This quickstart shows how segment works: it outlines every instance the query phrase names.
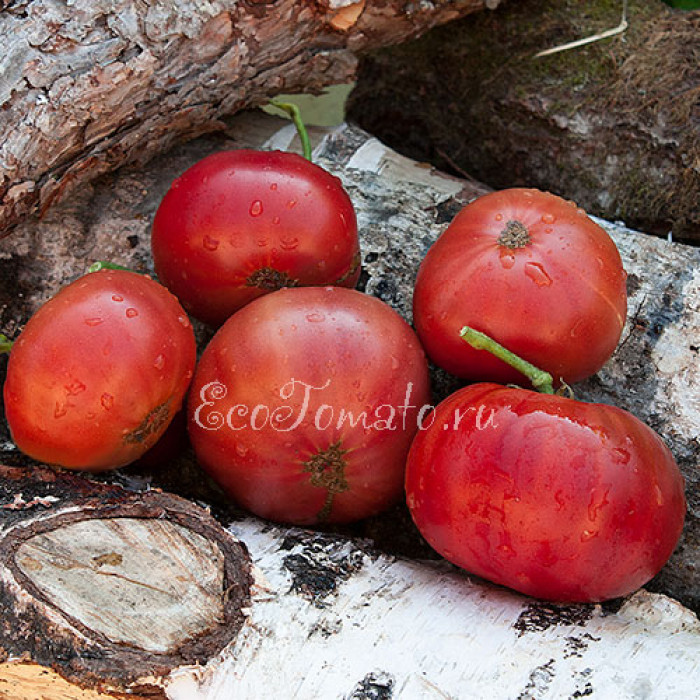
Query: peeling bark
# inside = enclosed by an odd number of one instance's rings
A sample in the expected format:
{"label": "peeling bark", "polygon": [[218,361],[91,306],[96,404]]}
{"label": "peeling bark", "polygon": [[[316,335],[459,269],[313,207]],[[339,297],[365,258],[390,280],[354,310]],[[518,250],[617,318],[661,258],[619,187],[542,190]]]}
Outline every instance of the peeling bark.
{"label": "peeling bark", "polygon": [[327,85],[352,81],[356,65],[356,52],[416,36],[429,28],[484,7],[484,0],[455,0],[419,3],[330,0],[273,0],[266,2],[223,0],[183,0],[143,4],[130,0],[63,4],[45,0],[18,0],[0,5],[0,108],[0,233],[37,209],[43,214],[51,204],[89,179],[135,160],[142,162],[180,141],[223,128],[221,118],[250,106],[259,105],[280,92],[317,92]]}

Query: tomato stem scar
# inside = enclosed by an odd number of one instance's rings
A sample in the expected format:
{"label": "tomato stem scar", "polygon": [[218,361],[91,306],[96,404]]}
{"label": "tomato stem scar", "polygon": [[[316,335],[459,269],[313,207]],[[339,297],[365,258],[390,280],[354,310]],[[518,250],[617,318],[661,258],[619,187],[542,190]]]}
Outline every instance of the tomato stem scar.
{"label": "tomato stem scar", "polygon": [[275,107],[284,111],[290,116],[297,130],[302,145],[303,155],[307,160],[312,161],[312,150],[307,130],[302,120],[299,108],[295,104],[280,102],[273,100],[269,103]]}
{"label": "tomato stem scar", "polygon": [[527,228],[522,222],[515,220],[509,220],[503,229],[498,239],[498,244],[511,249],[516,249],[525,247],[532,241]]}
{"label": "tomato stem scar", "polygon": [[14,343],[14,342],[10,340],[4,335],[0,333],[0,354],[9,354]]}
{"label": "tomato stem scar", "polygon": [[527,361],[511,352],[487,335],[468,326],[464,326],[460,332],[461,338],[475,349],[480,350],[485,350],[515,369],[520,372],[530,380],[534,388],[541,393],[554,394],[552,375],[536,367]]}

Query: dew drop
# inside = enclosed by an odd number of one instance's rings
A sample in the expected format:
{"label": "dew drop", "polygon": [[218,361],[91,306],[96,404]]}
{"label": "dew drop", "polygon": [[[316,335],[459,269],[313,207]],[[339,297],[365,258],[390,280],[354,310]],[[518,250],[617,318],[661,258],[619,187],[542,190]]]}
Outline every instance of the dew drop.
{"label": "dew drop", "polygon": [[515,256],[510,250],[506,248],[502,248],[499,255],[499,260],[501,265],[505,270],[510,269],[514,266],[515,262]]}
{"label": "dew drop", "polygon": [[56,402],[55,407],[54,414],[54,418],[59,418],[65,416],[67,412],[67,404],[60,402]]}
{"label": "dew drop", "polygon": [[204,235],[203,244],[204,248],[210,251],[215,251],[219,246],[219,240],[213,238],[208,235]]}
{"label": "dew drop", "polygon": [[541,264],[532,262],[525,263],[524,269],[527,276],[540,287],[545,287],[552,284],[552,280],[546,272]]}
{"label": "dew drop", "polygon": [[630,460],[630,456],[629,452],[621,448],[614,448],[612,451],[615,461],[623,464],[627,464]]}
{"label": "dew drop", "polygon": [[259,200],[254,200],[251,204],[249,211],[250,215],[254,217],[260,216],[263,212],[263,203]]}
{"label": "dew drop", "polygon": [[260,238],[256,240],[258,247],[263,247],[267,246],[268,242],[268,239],[266,238]]}
{"label": "dew drop", "polygon": [[324,314],[316,312],[306,314],[306,320],[313,323],[324,322],[325,318]]}
{"label": "dew drop", "polygon": [[123,296],[116,294],[115,294],[111,297],[114,302],[121,302],[124,300]]}
{"label": "dew drop", "polygon": [[400,362],[397,357],[396,357],[392,355],[391,358],[391,366],[394,371],[400,367]]}
{"label": "dew drop", "polygon": [[270,186],[270,190],[275,191],[278,189],[278,184],[276,183],[271,183]]}
{"label": "dew drop", "polygon": [[280,217],[278,216],[274,216],[272,220],[272,222],[274,225],[278,225],[280,222]]}
{"label": "dew drop", "polygon": [[86,417],[87,420],[93,420],[96,418],[96,414],[93,412],[87,412],[85,417]]}
{"label": "dew drop", "polygon": [[183,327],[188,328],[190,327],[190,323],[188,318],[184,315],[180,315],[179,317],[178,315],[178,321]]}
{"label": "dew drop", "polygon": [[77,379],[73,379],[70,383],[64,386],[65,390],[68,395],[73,396],[77,395],[81,393],[86,390],[86,385]]}
{"label": "dew drop", "polygon": [[544,213],[541,218],[541,222],[545,224],[553,224],[556,220],[555,216],[550,213]]}
{"label": "dew drop", "polygon": [[286,251],[290,251],[296,249],[299,244],[298,238],[294,237],[288,238],[282,238],[280,242],[281,248]]}
{"label": "dew drop", "polygon": [[103,323],[103,319],[99,317],[93,317],[91,318],[87,318],[84,320],[85,324],[91,327],[97,326]]}
{"label": "dew drop", "polygon": [[236,443],[235,448],[236,453],[241,457],[245,457],[246,456],[248,452],[248,448],[244,445],[240,443]]}
{"label": "dew drop", "polygon": [[138,310],[132,307],[128,307],[126,311],[126,316],[129,318],[133,318],[138,316]]}
{"label": "dew drop", "polygon": [[546,234],[550,234],[553,232],[553,228],[549,227],[545,227],[544,229],[544,233]]}
{"label": "dew drop", "polygon": [[494,218],[495,220],[495,221],[499,222],[503,220],[503,214],[501,213],[497,213]]}
{"label": "dew drop", "polygon": [[287,208],[290,209],[294,208],[297,204],[297,200],[292,199],[287,202]]}
{"label": "dew drop", "polygon": [[594,530],[584,530],[580,537],[580,542],[586,542],[594,538],[598,535],[598,531]]}
{"label": "dew drop", "polygon": [[163,368],[165,364],[165,359],[163,355],[159,354],[156,358],[154,362],[154,367],[158,370],[164,369]]}

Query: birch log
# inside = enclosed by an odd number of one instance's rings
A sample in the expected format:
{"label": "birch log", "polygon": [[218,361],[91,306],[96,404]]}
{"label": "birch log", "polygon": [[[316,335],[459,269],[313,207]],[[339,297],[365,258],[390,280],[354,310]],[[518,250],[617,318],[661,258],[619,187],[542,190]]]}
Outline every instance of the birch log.
{"label": "birch log", "polygon": [[135,1],[58,3],[51,0],[3,0],[0,9],[0,232],[38,208],[43,213],[52,202],[87,180],[127,162],[143,161],[178,141],[223,128],[221,117],[264,102],[280,92],[317,92],[329,84],[349,82],[353,77],[359,51],[416,36],[429,28],[486,6],[495,7],[501,0],[449,0],[437,2],[367,2],[360,0],[189,0],[143,3]]}
{"label": "birch log", "polygon": [[[581,396],[619,404],[651,424],[668,441],[687,479],[689,510],[684,537],[675,555],[649,589],[605,606],[551,606],[499,589],[439,563],[418,562],[395,556],[397,549],[424,551],[404,512],[391,513],[340,534],[305,532],[227,514],[228,531],[248,547],[254,567],[250,610],[235,640],[195,668],[184,659],[170,671],[155,669],[150,684],[175,700],[217,700],[221,698],[426,698],[693,697],[700,680],[698,620],[689,607],[699,608],[700,509],[697,496],[700,414],[697,399],[700,322],[700,251],[603,223],[619,246],[630,280],[630,317],[617,353],[598,375],[577,389]],[[150,271],[149,230],[153,213],[171,181],[193,162],[213,151],[237,147],[296,148],[293,125],[259,113],[243,113],[231,121],[225,134],[201,138],[181,146],[141,168],[125,168],[83,188],[40,220],[24,222],[0,244],[0,330],[13,338],[33,311],[63,284],[81,274],[93,259],[106,259]],[[480,184],[449,177],[400,156],[355,127],[343,125],[335,130],[315,131],[315,160],[342,178],[358,212],[364,267],[360,288],[387,301],[409,320],[413,278],[423,255],[463,203],[485,190]],[[120,483],[132,491],[114,498],[117,503],[155,497],[132,492],[165,485],[185,496],[218,505],[217,496],[185,454],[183,461],[149,473],[130,468],[106,475],[108,489]],[[75,658],[72,679],[84,685],[98,685],[91,655]],[[1,461],[31,468],[4,433],[0,435]],[[436,401],[459,384],[442,372],[433,371]],[[30,495],[7,486],[4,505],[31,503]],[[76,590],[78,583],[68,578],[46,582],[54,590]],[[50,548],[64,552],[70,530],[51,539]],[[187,629],[196,630],[203,605],[195,605]],[[148,647],[160,643],[145,636],[124,642]],[[11,660],[24,649],[2,642]],[[148,526],[127,524],[139,528],[141,542],[149,542]],[[49,502],[45,518],[66,504]],[[124,677],[121,687],[136,689],[133,678]],[[204,344],[211,333],[199,327],[199,340]],[[112,672],[107,687],[118,687],[118,677]],[[30,622],[25,633],[37,635]],[[372,534],[373,545],[360,536]],[[161,563],[147,569],[153,576]]]}

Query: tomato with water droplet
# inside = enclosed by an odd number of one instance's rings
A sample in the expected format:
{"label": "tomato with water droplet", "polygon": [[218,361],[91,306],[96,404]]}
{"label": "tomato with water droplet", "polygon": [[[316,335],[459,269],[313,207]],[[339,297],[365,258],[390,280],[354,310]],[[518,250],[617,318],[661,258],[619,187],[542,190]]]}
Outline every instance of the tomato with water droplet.
{"label": "tomato with water droplet", "polygon": [[627,595],[651,580],[668,560],[680,538],[685,512],[684,482],[674,458],[658,434],[632,415],[614,406],[582,402],[559,396],[481,382],[461,389],[437,406],[431,426],[416,435],[407,461],[406,492],[411,515],[425,539],[438,553],[471,573],[535,597],[562,602],[596,602]]}
{"label": "tomato with water droplet", "polygon": [[[281,287],[335,285],[354,288],[360,274],[360,253],[355,211],[349,196],[338,179],[321,167],[294,153],[243,149],[212,154],[194,165],[178,178],[160,203],[152,227],[152,251],[157,275],[193,316],[217,328],[234,312],[252,300]],[[322,258],[326,263],[322,268],[316,264]]]}
{"label": "tomato with water droplet", "polygon": [[393,309],[380,300],[356,291],[331,286],[281,289],[251,302],[223,324],[201,356],[188,399],[189,433],[199,463],[233,500],[263,518],[302,525],[330,522],[348,522],[374,515],[402,499],[405,462],[410,443],[418,428],[420,412],[430,401],[427,361],[413,330]]}
{"label": "tomato with water droplet", "polygon": [[157,442],[182,404],[194,370],[196,349],[193,330],[176,298],[166,288],[142,274],[118,270],[93,272],[64,287],[31,317],[11,350],[4,389],[6,416],[12,437],[18,448],[36,460],[77,470],[98,471],[120,467],[135,461]]}
{"label": "tomato with water droplet", "polygon": [[627,316],[626,276],[618,250],[610,237],[601,227],[564,200],[550,193],[516,188],[484,195],[461,210],[428,252],[417,274],[414,297],[414,324],[430,358],[441,367],[458,376],[475,381],[518,382],[519,375],[500,360],[465,345],[458,334],[466,324],[484,332],[519,355],[552,374],[557,381],[576,382],[596,373],[615,351]]}

